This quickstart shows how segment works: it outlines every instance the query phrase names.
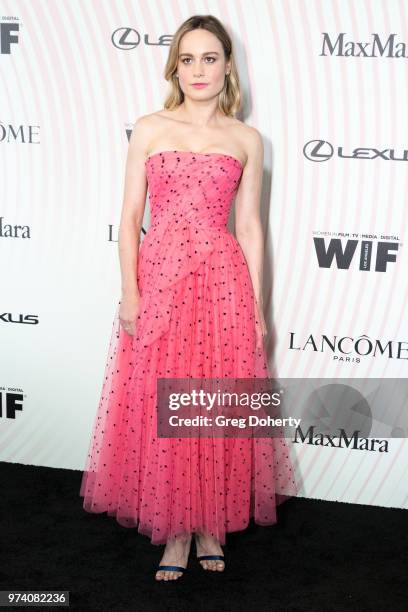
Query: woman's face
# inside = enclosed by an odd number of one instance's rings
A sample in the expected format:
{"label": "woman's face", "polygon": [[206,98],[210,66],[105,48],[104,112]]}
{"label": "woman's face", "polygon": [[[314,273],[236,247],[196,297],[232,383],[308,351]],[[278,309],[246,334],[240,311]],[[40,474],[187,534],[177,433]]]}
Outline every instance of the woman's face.
{"label": "woman's face", "polygon": [[[180,41],[177,71],[179,83],[184,95],[196,100],[206,100],[218,95],[224,86],[226,74],[230,69],[230,64],[226,62],[223,48],[218,38],[210,32],[204,29],[196,29],[185,34]],[[201,88],[196,84],[202,84]]]}

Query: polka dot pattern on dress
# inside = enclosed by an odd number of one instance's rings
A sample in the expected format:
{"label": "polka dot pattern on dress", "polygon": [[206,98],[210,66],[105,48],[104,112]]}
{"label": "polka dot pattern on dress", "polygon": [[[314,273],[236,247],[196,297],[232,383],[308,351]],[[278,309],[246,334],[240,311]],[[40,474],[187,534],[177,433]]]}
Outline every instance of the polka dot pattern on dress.
{"label": "polka dot pattern on dress", "polygon": [[256,349],[257,314],[252,284],[244,254],[237,240],[227,229],[228,216],[243,172],[242,163],[233,156],[219,153],[201,154],[185,151],[163,151],[149,156],[146,161],[151,223],[139,250],[137,277],[141,298],[135,336],[128,335],[119,324],[118,305],[113,324],[101,393],[80,490],[85,511],[96,513],[106,512],[125,527],[133,527],[150,538],[152,544],[164,544],[168,538],[193,533],[209,533],[225,544],[226,533],[245,529],[252,516],[257,524],[270,525],[276,522],[276,505],[298,492],[285,438],[157,438],[156,378],[270,378],[264,348]]}

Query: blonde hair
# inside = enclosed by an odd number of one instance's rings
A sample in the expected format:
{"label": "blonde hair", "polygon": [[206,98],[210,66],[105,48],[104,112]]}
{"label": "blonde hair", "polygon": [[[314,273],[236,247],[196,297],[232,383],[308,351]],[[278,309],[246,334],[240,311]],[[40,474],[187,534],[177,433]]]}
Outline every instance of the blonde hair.
{"label": "blonde hair", "polygon": [[241,101],[239,78],[232,50],[232,41],[226,30],[220,21],[215,17],[211,15],[194,15],[181,24],[173,37],[170,47],[164,73],[164,77],[170,84],[170,91],[164,103],[164,109],[172,110],[181,104],[184,99],[184,94],[180,87],[176,74],[177,70],[180,41],[185,34],[190,31],[201,28],[207,30],[215,35],[221,43],[224,50],[226,61],[231,60],[231,66],[229,74],[225,78],[224,86],[218,97],[218,105],[220,110],[227,116],[235,116],[240,109]]}

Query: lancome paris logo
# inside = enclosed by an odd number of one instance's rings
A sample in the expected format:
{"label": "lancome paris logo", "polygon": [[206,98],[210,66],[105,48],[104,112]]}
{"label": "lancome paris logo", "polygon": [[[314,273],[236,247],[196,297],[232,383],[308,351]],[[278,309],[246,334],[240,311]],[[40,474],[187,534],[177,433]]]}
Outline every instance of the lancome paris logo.
{"label": "lancome paris logo", "polygon": [[112,34],[111,39],[112,43],[117,49],[124,50],[132,50],[142,44],[146,46],[169,46],[173,36],[169,34],[161,34],[154,41],[148,33],[141,34],[136,29],[129,27],[122,27],[116,29]]}
{"label": "lancome paris logo", "polygon": [[391,263],[396,263],[397,253],[402,244],[399,240],[399,237],[394,235],[332,232],[315,231],[313,239],[317,262],[319,267],[329,269],[335,264],[338,269],[349,270],[353,263],[353,268],[362,271],[387,272]]}
{"label": "lancome paris logo", "polygon": [[309,352],[322,353],[331,357],[335,361],[343,363],[360,363],[365,357],[372,358],[384,357],[389,359],[408,360],[408,341],[398,340],[372,338],[364,333],[357,337],[345,335],[334,335],[319,334],[315,335],[311,333],[307,336],[303,335],[301,336],[292,331],[289,334],[289,350],[294,350],[302,352]]}
{"label": "lancome paris logo", "polygon": [[342,146],[335,147],[328,141],[321,139],[316,139],[307,142],[303,148],[303,154],[309,161],[318,162],[322,162],[327,161],[336,156],[343,159],[362,160],[374,160],[378,158],[387,161],[397,161],[408,162],[408,149],[402,149],[398,151],[392,148],[379,149],[371,147],[356,147],[347,152]]}
{"label": "lancome paris logo", "polygon": [[378,33],[373,33],[370,40],[366,42],[349,40],[346,39],[347,33],[339,33],[336,39],[331,39],[329,33],[325,32],[323,34],[322,48],[320,56],[357,57],[361,58],[368,57],[406,58],[407,58],[407,43],[395,41],[398,35],[395,33],[389,34],[387,39],[381,39]]}
{"label": "lancome paris logo", "polygon": [[18,44],[19,24],[20,23],[16,23],[16,17],[2,17],[2,20],[0,24],[0,49],[2,55],[10,55],[11,53],[12,45]]}
{"label": "lancome paris logo", "polygon": [[12,419],[16,419],[17,412],[22,412],[23,408],[23,401],[25,397],[21,388],[6,387],[2,386],[0,388],[0,418]]}
{"label": "lancome paris logo", "polygon": [[21,125],[5,124],[0,119],[0,144],[7,143],[39,144],[39,130],[40,126],[36,125]]}

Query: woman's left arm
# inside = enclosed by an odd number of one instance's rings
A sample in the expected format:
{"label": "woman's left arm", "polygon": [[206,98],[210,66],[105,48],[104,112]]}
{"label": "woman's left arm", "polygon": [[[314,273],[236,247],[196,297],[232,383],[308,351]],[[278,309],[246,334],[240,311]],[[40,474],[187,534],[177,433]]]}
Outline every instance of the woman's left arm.
{"label": "woman's left arm", "polygon": [[263,276],[264,240],[260,216],[260,206],[263,171],[263,146],[262,137],[256,129],[249,126],[247,142],[247,161],[241,179],[235,202],[235,234],[246,259],[253,287],[256,313],[257,347],[260,348],[267,334],[267,329],[263,311],[262,280]]}
{"label": "woman's left arm", "polygon": [[260,205],[263,171],[263,146],[262,137],[256,129],[248,126],[247,151],[247,159],[235,200],[235,231],[236,237],[244,253],[248,266],[257,303],[262,308],[263,301],[262,292],[263,261],[264,255],[264,240],[260,216]]}

